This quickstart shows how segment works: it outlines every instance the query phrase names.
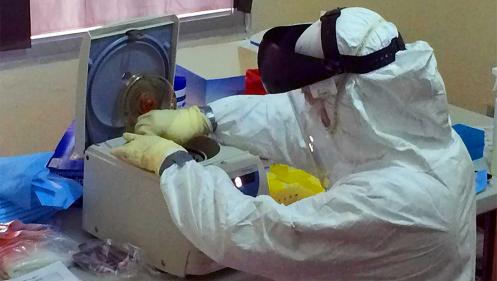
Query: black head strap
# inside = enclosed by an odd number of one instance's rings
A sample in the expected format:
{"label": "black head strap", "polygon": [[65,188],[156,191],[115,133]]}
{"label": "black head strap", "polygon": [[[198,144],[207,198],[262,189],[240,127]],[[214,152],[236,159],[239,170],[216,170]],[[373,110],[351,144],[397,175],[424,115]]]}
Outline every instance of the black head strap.
{"label": "black head strap", "polygon": [[321,37],[324,59],[303,55],[295,52],[295,47],[298,40],[310,25],[308,24],[273,28],[266,33],[259,47],[258,61],[262,79],[267,90],[271,93],[281,93],[300,88],[346,72],[360,74],[367,73],[381,68],[393,62],[398,51],[406,49],[400,35],[392,40],[389,46],[366,56],[355,56],[341,55],[338,48],[336,29],[337,20],[341,13],[341,8],[326,13],[321,18]]}
{"label": "black head strap", "polygon": [[330,60],[336,61],[340,61],[341,56],[339,52],[337,41],[336,30],[336,25],[338,17],[340,17],[341,13],[341,8],[337,8],[337,9],[330,11],[326,13],[320,18],[321,22],[321,31],[322,47],[325,59]]}
{"label": "black head strap", "polygon": [[402,38],[400,33],[398,37],[392,39],[390,44],[386,47],[373,53],[363,56],[355,56],[341,55],[341,60],[345,72],[353,73],[362,74],[368,73],[381,68],[390,64],[395,61],[395,56],[398,51],[405,50],[405,45]]}
{"label": "black head strap", "polygon": [[343,72],[361,74],[368,73],[386,66],[395,61],[395,56],[398,51],[405,50],[405,45],[401,35],[399,33],[398,37],[392,39],[390,44],[386,47],[373,53],[363,56],[357,56],[341,55],[338,48],[336,32],[336,26],[337,20],[341,13],[342,8],[338,8],[328,12],[321,17],[322,24],[321,29],[322,47],[325,59],[325,60],[333,62],[335,68],[339,69],[338,73],[345,73]]}

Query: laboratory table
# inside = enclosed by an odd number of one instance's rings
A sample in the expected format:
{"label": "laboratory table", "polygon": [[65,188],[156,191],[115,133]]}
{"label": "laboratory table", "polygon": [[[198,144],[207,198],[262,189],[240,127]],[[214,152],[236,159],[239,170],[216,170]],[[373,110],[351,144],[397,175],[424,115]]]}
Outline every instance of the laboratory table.
{"label": "laboratory table", "polygon": [[[477,195],[477,211],[478,217],[487,231],[487,241],[484,253],[484,262],[490,270],[484,273],[483,281],[497,281],[497,243],[495,243],[497,217],[497,185],[491,184],[485,191]],[[73,208],[69,210],[61,213],[58,217],[61,223],[61,230],[77,241],[85,241],[92,238],[90,235],[85,233],[81,228],[81,209],[77,208]],[[210,275],[197,277],[180,278],[168,275],[164,276],[164,280],[178,281],[183,280],[205,281],[209,280],[220,281],[267,281],[267,279],[250,275],[230,269],[227,269]],[[455,106],[450,106],[450,113],[453,124],[462,123],[472,126],[479,127],[491,127],[493,119]],[[82,281],[87,281],[106,280],[99,277],[90,275],[75,268],[70,268]]]}
{"label": "laboratory table", "polygon": [[[89,234],[83,231],[81,227],[82,223],[82,212],[81,208],[73,208],[60,213],[55,221],[56,224],[60,225],[60,230],[65,234],[79,243],[90,240],[95,238]],[[170,281],[248,281],[270,281],[270,280],[260,277],[244,273],[230,269],[226,269],[215,273],[204,276],[193,276],[185,278],[182,278],[167,274],[163,274],[159,280]],[[75,267],[70,267],[70,271],[83,281],[115,281],[114,277],[108,279],[85,272]],[[138,278],[134,280],[130,279],[125,279],[128,281],[150,281],[148,280],[142,280],[142,278]]]}
{"label": "laboratory table", "polygon": [[[477,204],[477,219],[479,227],[484,228],[485,238],[484,236],[485,244],[483,262],[486,270],[482,273],[482,281],[497,281],[497,205],[497,179],[496,175],[492,175],[495,177],[492,182],[485,191],[476,196]],[[462,123],[475,127],[486,128],[492,128],[493,124],[493,118],[492,118],[454,106],[450,106],[450,113],[453,124]]]}

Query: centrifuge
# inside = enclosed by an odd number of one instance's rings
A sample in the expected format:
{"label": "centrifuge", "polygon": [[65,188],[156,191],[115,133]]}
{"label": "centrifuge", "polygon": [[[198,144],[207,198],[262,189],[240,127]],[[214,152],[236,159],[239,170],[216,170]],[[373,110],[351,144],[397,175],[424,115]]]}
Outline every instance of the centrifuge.
{"label": "centrifuge", "polygon": [[[83,229],[101,239],[112,239],[116,241],[130,243],[143,249],[147,262],[159,269],[178,276],[207,274],[222,268],[194,247],[180,232],[173,223],[159,185],[159,176],[133,166],[111,155],[111,149],[125,143],[122,134],[127,131],[132,132],[138,116],[153,109],[175,109],[176,100],[172,85],[174,78],[176,48],[178,33],[178,19],[174,16],[169,16],[128,22],[91,31],[84,36],[80,57],[80,76],[77,105],[77,150],[84,155]],[[258,157],[233,147],[223,146],[207,136],[190,140],[185,146],[196,161],[203,165],[215,165],[223,169],[233,180],[235,188],[250,196],[268,193],[263,165]]]}

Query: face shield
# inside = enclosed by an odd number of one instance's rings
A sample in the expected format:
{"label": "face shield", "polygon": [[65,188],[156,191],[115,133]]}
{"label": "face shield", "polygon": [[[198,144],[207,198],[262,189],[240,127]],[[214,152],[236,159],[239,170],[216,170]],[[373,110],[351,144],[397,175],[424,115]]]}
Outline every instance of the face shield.
{"label": "face shield", "polygon": [[[337,162],[341,161],[334,139],[338,121],[336,117],[337,111],[336,107],[338,94],[336,82],[348,73],[361,74],[368,73],[383,67],[395,61],[395,56],[398,51],[405,50],[405,46],[400,34],[391,40],[387,46],[364,56],[340,55],[337,39],[337,19],[342,15],[342,9],[336,9],[325,14],[320,18],[319,25],[297,25],[285,27],[277,27],[270,30],[265,34],[259,48],[258,59],[259,67],[263,83],[269,93],[281,93],[290,91],[289,98],[305,142],[308,155],[308,159],[312,159],[312,167],[308,167],[308,171],[320,178],[324,186],[328,186],[333,180],[331,174]],[[301,37],[306,31],[318,27],[317,34],[305,36],[304,43],[315,49],[319,49],[319,54],[302,54],[296,52],[296,43],[302,41]],[[366,37],[375,28],[375,24],[354,25],[343,21],[341,26],[353,33],[360,29]],[[372,12],[368,11],[377,22],[383,19]],[[352,15],[358,17],[361,15]]]}
{"label": "face shield", "polygon": [[343,73],[351,73],[362,74],[371,72],[387,65],[395,61],[395,54],[401,50],[405,50],[405,46],[400,34],[391,40],[390,44],[382,49],[364,56],[341,55],[337,43],[336,23],[341,14],[342,8],[325,13],[320,19],[321,26],[320,30],[321,44],[324,57],[320,58],[301,54],[295,52],[296,43],[305,31],[311,26],[310,24],[276,27],[266,32],[259,47],[258,56],[258,64],[264,86],[269,93],[282,93],[307,86]]}
{"label": "face shield", "polygon": [[306,169],[320,179],[323,186],[328,187],[330,183],[334,181],[330,172],[333,171],[335,164],[340,161],[340,154],[336,151],[337,147],[334,142],[334,136],[337,124],[336,109],[338,94],[334,79],[327,79],[327,80],[290,92],[288,96],[303,138],[305,142],[305,148],[308,155],[307,159],[311,159],[311,166]]}

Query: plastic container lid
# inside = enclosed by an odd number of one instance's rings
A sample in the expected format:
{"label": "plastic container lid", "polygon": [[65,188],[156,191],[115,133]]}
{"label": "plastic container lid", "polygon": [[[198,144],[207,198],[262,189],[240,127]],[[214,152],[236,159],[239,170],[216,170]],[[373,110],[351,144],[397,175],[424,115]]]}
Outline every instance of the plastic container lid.
{"label": "plastic container lid", "polygon": [[178,91],[182,90],[186,88],[186,77],[180,76],[176,76],[174,82],[174,91]]}
{"label": "plastic container lid", "polygon": [[91,145],[121,136],[126,129],[121,115],[122,105],[121,101],[126,94],[132,77],[140,76],[159,77],[173,85],[178,29],[178,19],[174,16],[164,17],[133,21],[90,31],[87,84],[86,90],[80,94],[86,97],[78,99],[79,112],[85,112],[77,117],[77,131],[85,137],[79,136],[76,141],[81,143],[81,139],[85,139],[83,146],[78,143],[77,147],[84,150]]}

